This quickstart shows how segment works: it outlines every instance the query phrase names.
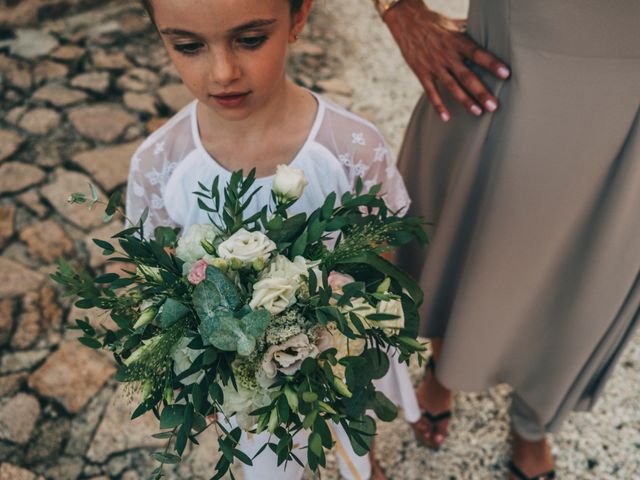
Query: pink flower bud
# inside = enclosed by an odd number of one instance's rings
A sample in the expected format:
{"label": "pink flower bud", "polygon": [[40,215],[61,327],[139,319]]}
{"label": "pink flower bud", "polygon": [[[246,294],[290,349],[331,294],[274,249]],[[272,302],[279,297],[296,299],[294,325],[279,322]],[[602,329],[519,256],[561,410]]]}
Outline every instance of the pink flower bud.
{"label": "pink flower bud", "polygon": [[208,263],[203,259],[196,261],[188,275],[188,281],[194,285],[198,285],[201,282],[206,279],[206,270]]}
{"label": "pink flower bud", "polygon": [[328,283],[330,287],[335,293],[342,294],[342,286],[346,285],[355,281],[355,280],[352,276],[335,271],[331,271],[328,276]]}

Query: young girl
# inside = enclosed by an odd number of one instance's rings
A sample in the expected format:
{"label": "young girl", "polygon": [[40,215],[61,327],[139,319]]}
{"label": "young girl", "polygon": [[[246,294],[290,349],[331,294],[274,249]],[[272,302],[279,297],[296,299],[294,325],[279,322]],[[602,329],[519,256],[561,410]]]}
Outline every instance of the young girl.
{"label": "young girl", "polygon": [[[312,0],[148,0],[144,3],[181,78],[196,99],[150,136],[132,157],[127,203],[128,217],[137,219],[145,208],[150,208],[144,231],[151,232],[158,225],[177,226],[184,231],[194,224],[208,222],[206,213],[199,209],[193,192],[199,190],[198,181],[209,186],[215,176],[219,176],[221,190],[234,170],[257,168],[256,186],[263,186],[246,212],[250,214],[270,201],[270,187],[277,165],[286,164],[302,170],[309,183],[300,199],[292,209],[292,213],[309,212],[321,206],[328,194],[335,191],[339,196],[353,189],[357,177],[362,176],[366,188],[381,182],[390,209],[406,209],[409,201],[404,185],[380,133],[369,123],[288,80],[284,74],[288,45],[295,42],[306,21]],[[408,422],[418,422],[420,415],[406,367],[393,360],[390,373],[376,385],[402,408]],[[355,456],[343,429],[334,426],[341,472],[346,479],[372,479],[370,459]],[[244,473],[246,479],[301,479],[302,469],[292,461],[285,469],[276,466],[276,457],[267,448]],[[254,453],[267,438],[263,435],[242,438],[241,449],[249,454]],[[304,448],[306,439],[300,438],[297,445]],[[303,450],[298,458],[307,456]]]}

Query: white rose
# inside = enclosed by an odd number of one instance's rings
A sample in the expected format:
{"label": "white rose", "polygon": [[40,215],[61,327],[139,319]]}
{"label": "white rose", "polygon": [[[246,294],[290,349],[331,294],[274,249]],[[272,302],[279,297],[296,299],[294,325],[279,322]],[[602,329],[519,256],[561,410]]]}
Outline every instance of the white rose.
{"label": "white rose", "polygon": [[[173,367],[175,375],[180,375],[191,367],[193,363],[202,352],[187,347],[191,340],[190,338],[184,337],[174,348],[172,355],[173,361]],[[203,371],[199,371],[186,377],[179,382],[185,385],[190,385],[194,383],[199,383],[204,378],[205,372]]]}
{"label": "white rose", "polygon": [[382,301],[378,304],[377,311],[378,313],[396,315],[398,318],[391,320],[382,321],[378,322],[388,336],[397,334],[400,329],[404,328],[405,322],[404,314],[401,301],[397,299],[391,299],[393,300]]}
{"label": "white rose", "polygon": [[301,333],[292,337],[280,345],[274,345],[270,347],[265,354],[262,361],[261,366],[262,371],[266,377],[271,379],[275,378],[278,370],[288,375],[291,375],[298,371],[303,361],[309,357],[313,358],[317,357],[320,352],[319,348],[311,342],[306,334]]}
{"label": "white rose", "polygon": [[257,260],[267,261],[271,252],[276,249],[276,244],[264,234],[258,231],[254,232],[250,232],[244,229],[240,229],[230,237],[218,246],[218,255],[222,258],[230,262],[234,259],[238,260],[245,266],[250,265]]}
{"label": "white rose", "polygon": [[294,200],[299,199],[308,183],[306,180],[302,169],[293,168],[287,165],[278,165],[272,188],[272,189],[276,196],[285,200]]}
{"label": "white rose", "polygon": [[276,315],[295,303],[296,299],[296,294],[303,281],[308,275],[308,269],[316,266],[317,262],[310,262],[300,256],[295,257],[293,262],[283,255],[277,255],[262,273],[259,280],[254,285],[254,289],[250,306],[254,309],[261,307],[266,308],[271,314]]}
{"label": "white rose", "polygon": [[297,279],[282,277],[268,277],[258,281],[254,285],[254,289],[250,305],[252,309],[263,308],[267,309],[272,315],[276,315],[295,303],[296,297],[296,293],[299,283]]}
{"label": "white rose", "polygon": [[187,231],[178,241],[178,245],[176,249],[176,256],[184,261],[183,272],[185,275],[189,273],[194,263],[207,255],[207,253],[202,246],[202,242],[206,241],[213,244],[220,234],[220,230],[212,224],[193,224]]}

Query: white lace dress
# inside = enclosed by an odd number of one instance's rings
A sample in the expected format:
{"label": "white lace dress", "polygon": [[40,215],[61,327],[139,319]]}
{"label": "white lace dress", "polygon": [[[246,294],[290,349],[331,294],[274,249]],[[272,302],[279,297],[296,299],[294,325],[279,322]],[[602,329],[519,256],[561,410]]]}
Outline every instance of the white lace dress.
{"label": "white lace dress", "polygon": [[[198,182],[211,186],[214,177],[219,175],[221,190],[232,173],[220,165],[205,149],[201,142],[196,113],[197,101],[192,101],[146,140],[133,155],[130,169],[127,200],[127,216],[135,222],[146,207],[150,208],[144,231],[149,234],[159,225],[181,227],[184,231],[193,224],[208,222],[207,214],[198,207],[196,197],[192,192],[199,190]],[[356,179],[362,177],[366,189],[380,182],[388,206],[393,210],[399,209],[406,210],[410,202],[405,186],[382,136],[372,124],[315,94],[318,104],[316,118],[304,144],[289,165],[303,170],[309,183],[300,199],[291,209],[291,213],[310,212],[321,206],[328,194],[335,191],[338,195],[353,189]],[[393,361],[386,377],[377,382],[377,387],[401,408],[408,422],[417,422],[420,413],[406,366]],[[357,457],[351,450],[349,443],[340,427],[335,427],[335,432],[341,444],[338,453],[342,476],[348,479],[369,479],[370,469],[367,457]],[[245,479],[300,479],[303,470],[294,464],[288,465],[285,473],[277,468],[268,448],[258,458],[253,468],[245,468]],[[272,177],[257,178],[255,186],[263,187],[253,199],[247,211],[248,216],[269,202]],[[243,450],[255,451],[264,440],[261,435],[243,439]],[[301,446],[307,445],[304,439],[297,439]],[[299,458],[306,458],[304,450]]]}

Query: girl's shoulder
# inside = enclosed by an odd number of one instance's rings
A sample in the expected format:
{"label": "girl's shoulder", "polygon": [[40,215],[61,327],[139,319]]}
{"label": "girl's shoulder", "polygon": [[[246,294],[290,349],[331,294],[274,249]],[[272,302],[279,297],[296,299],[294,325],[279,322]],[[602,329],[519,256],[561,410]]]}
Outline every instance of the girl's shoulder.
{"label": "girl's shoulder", "polygon": [[152,133],[145,139],[134,153],[133,158],[135,160],[156,158],[166,160],[173,162],[178,162],[196,147],[192,134],[192,113],[197,101],[193,100],[174,115],[160,127]]}
{"label": "girl's shoulder", "polygon": [[314,93],[314,94],[324,109],[324,118],[337,127],[342,126],[351,129],[366,129],[382,137],[382,135],[374,124],[368,120],[354,113],[325,96],[320,94]]}
{"label": "girl's shoulder", "polygon": [[316,134],[316,141],[325,147],[344,163],[349,163],[355,161],[368,163],[379,160],[383,157],[390,157],[388,145],[383,135],[374,124],[321,95],[316,95],[323,111],[323,118]]}

